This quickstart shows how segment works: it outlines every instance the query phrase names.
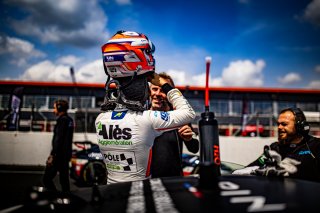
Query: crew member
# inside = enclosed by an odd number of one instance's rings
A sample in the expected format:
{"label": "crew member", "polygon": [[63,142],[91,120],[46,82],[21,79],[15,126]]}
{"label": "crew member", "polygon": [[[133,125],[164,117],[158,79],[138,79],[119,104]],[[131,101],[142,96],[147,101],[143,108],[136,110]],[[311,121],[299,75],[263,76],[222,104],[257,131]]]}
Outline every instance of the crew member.
{"label": "crew member", "polygon": [[[183,142],[188,150],[188,151],[195,154],[199,151],[199,142],[196,134],[193,130],[191,124],[182,126],[178,129],[168,131],[159,136],[155,139],[154,144],[152,150],[152,157],[151,172],[153,178],[164,177],[179,176],[183,176],[183,171],[181,160],[182,162]],[[152,84],[150,84],[150,93],[151,105],[150,109],[153,110],[164,111],[164,112],[168,111],[173,110],[172,105],[169,103],[165,94],[160,87]],[[160,77],[167,80],[171,86],[175,86],[171,76],[163,72],[164,73],[158,73]]]}
{"label": "crew member", "polygon": [[266,146],[262,155],[258,159],[251,163],[245,168],[240,170],[236,170],[233,174],[252,174],[266,176],[285,176],[289,177],[315,181],[320,181],[320,139],[309,135],[310,126],[302,110],[298,108],[286,108],[281,111],[278,118],[278,142],[274,142],[270,146]]}
{"label": "crew member", "polygon": [[74,123],[72,118],[68,115],[67,111],[69,107],[67,100],[56,100],[54,103],[53,110],[54,114],[58,117],[53,131],[52,148],[50,154],[47,159],[46,164],[45,172],[43,178],[44,187],[48,189],[46,190],[57,191],[56,187],[53,181],[54,178],[59,171],[59,179],[62,191],[65,192],[70,192],[69,173],[69,162],[71,158],[72,152],[72,146],[74,127]]}

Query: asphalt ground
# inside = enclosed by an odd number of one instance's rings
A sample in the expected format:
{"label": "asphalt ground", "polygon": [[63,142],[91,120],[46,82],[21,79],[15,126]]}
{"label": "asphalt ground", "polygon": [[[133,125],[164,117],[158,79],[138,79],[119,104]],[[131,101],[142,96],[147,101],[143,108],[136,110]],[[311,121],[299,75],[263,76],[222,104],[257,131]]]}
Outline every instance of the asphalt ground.
{"label": "asphalt ground", "polygon": [[[105,210],[112,212],[125,212],[128,205],[133,205],[138,203],[137,208],[144,206],[152,212],[157,212],[156,206],[163,210],[172,205],[172,200],[174,200],[175,207],[181,212],[257,212],[304,212],[309,213],[313,212],[318,213],[320,208],[319,199],[317,195],[320,194],[320,183],[314,182],[287,178],[252,176],[222,175],[219,179],[219,183],[223,183],[218,190],[200,190],[203,197],[199,197],[197,193],[189,187],[195,186],[199,183],[197,179],[190,177],[186,178],[161,178],[161,185],[158,178],[139,182],[143,184],[135,185],[135,192],[131,194],[131,183],[123,183],[106,186],[101,186],[99,190],[103,198],[103,202],[98,205],[92,204],[92,200],[93,188],[84,188],[76,185],[74,180],[70,179],[71,187],[71,192],[77,196],[71,198],[70,212],[105,212]],[[8,213],[10,208],[23,204],[28,193],[28,189],[33,186],[42,186],[43,167],[33,168],[22,168],[10,166],[6,168],[0,166],[0,181],[1,191],[0,213]],[[140,203],[139,200],[146,200],[146,205]],[[141,199],[141,190],[143,191],[145,199]],[[205,176],[204,183],[212,183],[205,181],[209,177]],[[58,176],[54,181],[58,184]],[[155,205],[159,203],[164,205]],[[84,205],[90,203],[90,205]]]}
{"label": "asphalt ground", "polygon": [[[0,213],[6,212],[6,209],[14,206],[23,204],[25,200],[29,190],[34,186],[43,186],[42,181],[42,177],[44,173],[44,167],[40,166],[12,166],[0,165],[0,194],[1,192],[0,201]],[[74,180],[70,178],[70,186],[71,192],[78,190],[80,186],[77,185]],[[59,182],[57,175],[54,181],[56,184],[58,190],[61,190]]]}

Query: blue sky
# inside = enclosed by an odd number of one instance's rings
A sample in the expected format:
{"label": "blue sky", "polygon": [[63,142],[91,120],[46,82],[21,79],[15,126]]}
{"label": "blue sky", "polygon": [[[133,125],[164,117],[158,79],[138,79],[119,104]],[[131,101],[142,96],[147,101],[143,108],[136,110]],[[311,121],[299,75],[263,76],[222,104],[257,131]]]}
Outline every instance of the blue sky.
{"label": "blue sky", "polygon": [[156,46],[155,56],[157,73],[164,71],[172,75],[177,85],[205,86],[205,56],[211,56],[210,87],[263,87],[320,89],[320,0],[189,0],[164,0],[154,1],[132,0],[54,0],[1,0],[0,5],[1,9],[0,20],[0,80],[51,81],[72,82],[69,70],[70,66],[74,67],[77,82],[105,83],[106,77],[102,65],[101,47],[117,30],[129,30],[146,34]]}

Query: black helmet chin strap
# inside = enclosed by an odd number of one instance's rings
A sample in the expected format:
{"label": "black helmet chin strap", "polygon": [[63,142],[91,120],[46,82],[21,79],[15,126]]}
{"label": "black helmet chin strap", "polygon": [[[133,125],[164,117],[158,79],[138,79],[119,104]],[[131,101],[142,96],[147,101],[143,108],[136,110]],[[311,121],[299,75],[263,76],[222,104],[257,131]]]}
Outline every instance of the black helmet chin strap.
{"label": "black helmet chin strap", "polygon": [[[116,105],[119,101],[120,95],[120,85],[118,81],[113,79],[109,81],[109,77],[108,75],[108,80],[106,83],[106,87],[105,85],[106,91],[106,95],[105,95],[103,104],[101,105],[101,109],[102,111],[106,111],[115,109]],[[116,86],[116,88],[111,90],[110,85],[114,83]]]}
{"label": "black helmet chin strap", "polygon": [[124,89],[128,87],[130,84],[131,86],[131,84],[136,77],[137,76],[138,68],[137,69],[134,73],[134,74],[131,79],[127,84],[123,85],[120,86],[120,89]]}
{"label": "black helmet chin strap", "polygon": [[[106,90],[106,94],[104,99],[104,103],[100,106],[102,111],[114,110],[118,104],[124,103],[123,104],[129,109],[131,109],[137,111],[144,111],[145,107],[138,101],[127,100],[125,96],[122,91],[123,90],[129,86],[130,86],[137,76],[138,71],[142,68],[141,67],[137,67],[137,69],[134,73],[134,74],[128,83],[124,85],[120,85],[119,81],[114,79],[110,80],[110,76],[107,74],[108,78],[105,85]],[[110,88],[110,85],[114,83],[116,85],[115,89]],[[105,70],[106,72],[106,69],[104,65]]]}

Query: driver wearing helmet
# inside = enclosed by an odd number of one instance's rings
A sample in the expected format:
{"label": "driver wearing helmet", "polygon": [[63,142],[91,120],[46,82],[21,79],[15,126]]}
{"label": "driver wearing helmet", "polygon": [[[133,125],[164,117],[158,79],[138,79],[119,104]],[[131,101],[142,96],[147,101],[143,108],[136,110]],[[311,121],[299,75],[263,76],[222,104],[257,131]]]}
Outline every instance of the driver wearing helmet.
{"label": "driver wearing helmet", "polygon": [[[161,78],[155,72],[155,61],[152,55],[155,49],[151,41],[144,35],[140,33],[129,31],[118,31],[107,43],[102,46],[102,52],[105,71],[108,77],[106,85],[106,93],[105,100],[101,108],[105,112],[100,113],[96,119],[95,124],[98,141],[97,142],[104,157],[108,174],[108,184],[112,183],[143,180],[151,177],[150,170],[152,155],[152,147],[155,138],[166,131],[178,128],[191,122],[195,117],[195,112],[178,89],[173,88],[165,79]],[[175,110],[166,112],[158,111],[146,110],[148,95],[148,81],[155,85],[160,86],[167,95],[169,101]]]}

